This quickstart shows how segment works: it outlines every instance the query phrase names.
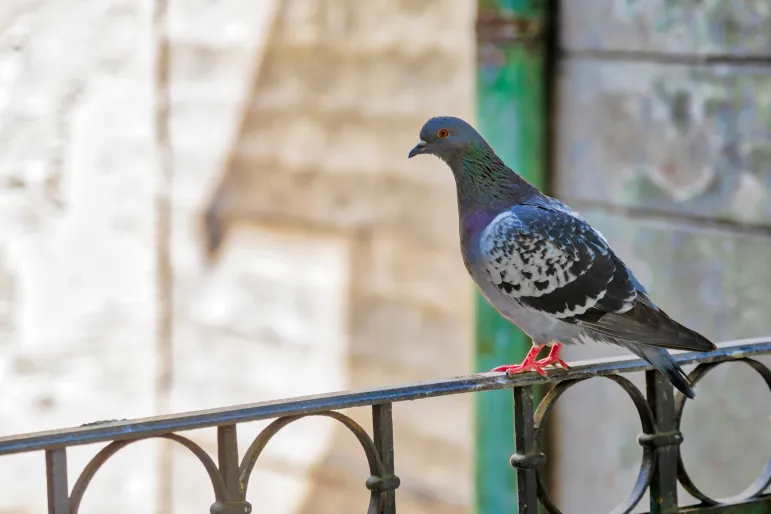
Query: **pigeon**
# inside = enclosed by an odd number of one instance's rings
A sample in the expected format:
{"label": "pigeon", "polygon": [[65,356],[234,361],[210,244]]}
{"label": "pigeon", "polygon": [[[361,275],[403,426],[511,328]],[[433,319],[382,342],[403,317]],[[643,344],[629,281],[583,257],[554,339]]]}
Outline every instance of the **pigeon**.
{"label": "pigeon", "polygon": [[[561,345],[594,342],[619,345],[648,362],[689,398],[695,397],[690,379],[672,358],[667,349],[707,352],[718,348],[705,337],[675,321],[653,302],[645,289],[626,265],[614,252],[604,236],[564,203],[545,194],[506,165],[473,126],[457,117],[433,117],[420,130],[420,141],[409,153],[409,158],[422,154],[433,155],[444,161],[453,173],[456,185],[462,258],[467,270],[483,296],[502,316],[519,327],[534,343],[522,363],[497,367],[492,370],[512,374],[534,371],[546,377],[545,366],[569,367],[560,357]],[[536,360],[544,345],[551,347],[547,357]]]}

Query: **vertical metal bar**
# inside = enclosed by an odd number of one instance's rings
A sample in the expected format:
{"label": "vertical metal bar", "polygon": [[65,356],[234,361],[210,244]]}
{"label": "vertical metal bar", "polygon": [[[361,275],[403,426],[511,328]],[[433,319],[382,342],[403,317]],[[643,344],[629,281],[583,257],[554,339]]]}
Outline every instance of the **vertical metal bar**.
{"label": "vertical metal bar", "polygon": [[513,456],[511,461],[512,465],[525,463],[530,460],[530,465],[524,466],[520,465],[516,473],[518,514],[537,514],[538,510],[536,471],[534,466],[535,446],[534,405],[534,393],[532,385],[513,388],[513,399],[514,445],[517,453]]}
{"label": "vertical metal bar", "polygon": [[[372,406],[373,420],[373,437],[376,448],[378,452],[386,474],[391,475],[395,474],[394,455],[393,428],[392,408],[392,403],[386,403]],[[396,514],[395,492],[394,489],[383,493],[383,502],[380,514]]]}
{"label": "vertical metal bar", "polygon": [[[650,487],[650,514],[664,514],[674,512],[678,510],[677,485],[677,459],[679,450],[678,446],[668,445],[655,448],[657,455]],[[675,405],[673,389],[666,378],[660,373],[656,371],[646,371],[646,390],[648,402],[653,414],[659,433],[671,433],[677,430],[675,415]]]}
{"label": "vertical metal bar", "polygon": [[69,509],[69,493],[67,469],[67,459],[65,447],[53,450],[46,450],[45,452],[47,487],[48,509],[48,514],[70,514]]}
{"label": "vertical metal bar", "polygon": [[[541,188],[545,187],[547,166],[546,125],[547,91],[545,77],[545,42],[540,33],[550,9],[544,0],[479,0],[477,15],[477,116],[479,129],[507,165]],[[509,424],[512,416],[511,401],[506,391],[495,391],[475,395],[475,510],[477,514],[495,514],[506,511],[516,500],[516,488],[510,471],[500,456],[513,453]],[[499,365],[521,361],[531,346],[531,341],[515,326],[501,316],[476,292],[475,370],[483,373]],[[536,398],[541,396],[542,387],[535,389]]]}
{"label": "vertical metal bar", "polygon": [[240,490],[239,481],[239,465],[240,463],[237,436],[237,425],[217,426],[218,462],[218,467],[230,496],[230,500],[243,500],[243,495]]}

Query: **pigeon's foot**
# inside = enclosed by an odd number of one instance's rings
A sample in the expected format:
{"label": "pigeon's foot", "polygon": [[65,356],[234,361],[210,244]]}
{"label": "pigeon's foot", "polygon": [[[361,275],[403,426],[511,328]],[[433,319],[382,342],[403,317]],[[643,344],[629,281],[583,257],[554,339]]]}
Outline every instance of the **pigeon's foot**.
{"label": "pigeon's foot", "polygon": [[526,363],[515,365],[505,365],[494,368],[492,371],[496,371],[505,372],[509,376],[514,376],[512,375],[533,371],[545,377],[547,376],[546,372],[543,367],[539,362],[532,362],[530,363]]}
{"label": "pigeon's foot", "polygon": [[535,362],[534,364],[544,367],[551,365],[556,367],[560,367],[565,370],[570,369],[568,365],[560,358],[560,353],[562,345],[561,343],[557,343],[552,346],[548,355],[548,356]]}
{"label": "pigeon's foot", "polygon": [[544,366],[541,362],[550,358],[548,357],[540,361],[536,361],[536,357],[544,345],[533,345],[521,364],[511,365],[505,365],[499,366],[491,370],[493,372],[504,372],[509,376],[516,374],[532,371],[536,372],[543,376],[546,376],[546,372],[543,368]]}

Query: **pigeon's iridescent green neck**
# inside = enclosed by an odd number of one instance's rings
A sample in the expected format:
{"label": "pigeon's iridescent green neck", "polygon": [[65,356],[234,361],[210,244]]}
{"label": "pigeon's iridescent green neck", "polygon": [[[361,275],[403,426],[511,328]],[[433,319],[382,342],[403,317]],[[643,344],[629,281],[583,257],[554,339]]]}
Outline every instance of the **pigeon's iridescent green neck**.
{"label": "pigeon's iridescent green neck", "polygon": [[538,193],[536,189],[519,175],[505,165],[490,146],[484,140],[472,142],[460,153],[448,162],[455,176],[458,196],[459,210],[477,210],[482,209],[487,211],[500,212],[513,206]]}

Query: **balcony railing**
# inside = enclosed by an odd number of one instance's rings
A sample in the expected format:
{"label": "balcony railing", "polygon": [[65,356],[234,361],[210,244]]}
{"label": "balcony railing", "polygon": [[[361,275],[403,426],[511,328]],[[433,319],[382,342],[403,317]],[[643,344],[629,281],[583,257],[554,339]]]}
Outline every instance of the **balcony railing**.
{"label": "balcony railing", "polygon": [[[246,494],[250,476],[264,448],[283,427],[307,416],[325,416],[340,422],[356,436],[368,461],[370,475],[364,483],[371,493],[367,514],[395,514],[396,508],[395,491],[401,483],[395,473],[392,412],[393,402],[498,389],[512,389],[514,412],[513,429],[516,453],[509,458],[517,473],[518,505],[510,510],[525,514],[536,514],[540,504],[547,513],[560,513],[547,492],[540,470],[547,460],[541,449],[545,424],[556,402],[567,389],[581,381],[597,377],[609,379],[622,387],[637,408],[643,430],[638,439],[644,450],[637,481],[627,497],[612,513],[629,513],[650,489],[651,512],[712,513],[733,514],[771,512],[771,496],[763,493],[771,482],[771,462],[743,493],[727,499],[714,499],[699,490],[690,479],[679,452],[679,446],[683,439],[680,424],[686,401],[679,393],[675,395],[669,383],[645,362],[637,359],[579,362],[568,371],[554,371],[548,379],[533,373],[509,378],[500,373],[487,373],[389,388],[327,394],[125,421],[98,422],[75,428],[25,434],[0,438],[0,455],[43,451],[45,455],[49,514],[77,514],[82,499],[93,477],[109,458],[133,442],[159,437],[180,444],[196,456],[211,479],[213,503],[209,512],[221,514],[243,514],[253,511]],[[771,370],[752,357],[771,352],[771,339],[724,343],[715,352],[678,354],[674,358],[679,364],[698,364],[690,376],[696,383],[722,362],[741,362],[758,372],[771,389]],[[67,447],[108,442],[85,467],[70,489],[67,468]],[[237,427],[240,422],[274,419],[254,440],[241,457],[237,446]],[[179,432],[216,426],[218,447],[217,460]],[[362,406],[372,406],[373,431],[371,435],[340,410]],[[550,381],[556,384],[535,409],[532,386]],[[677,481],[701,504],[686,507],[678,506]],[[637,371],[646,371],[646,389],[643,393],[622,374]]]}

